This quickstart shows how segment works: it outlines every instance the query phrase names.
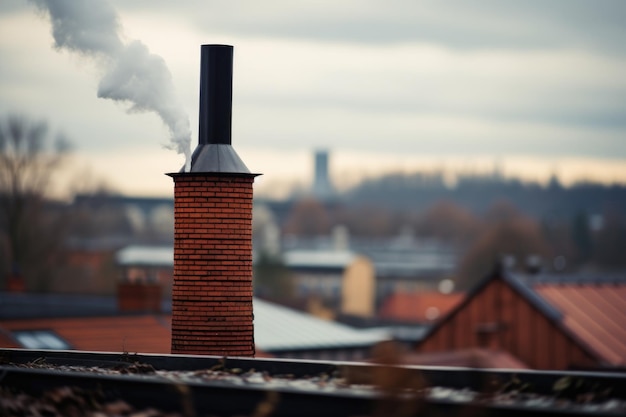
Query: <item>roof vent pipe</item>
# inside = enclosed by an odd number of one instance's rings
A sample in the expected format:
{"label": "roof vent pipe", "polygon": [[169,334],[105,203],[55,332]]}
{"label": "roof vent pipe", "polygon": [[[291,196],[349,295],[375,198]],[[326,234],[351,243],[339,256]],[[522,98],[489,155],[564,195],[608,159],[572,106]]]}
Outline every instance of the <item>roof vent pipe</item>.
{"label": "roof vent pipe", "polygon": [[233,46],[224,45],[202,45],[201,50],[201,57],[199,119],[199,144],[222,144],[231,145],[232,99]]}
{"label": "roof vent pipe", "polygon": [[229,45],[201,45],[199,124],[199,138],[198,145],[192,155],[191,172],[243,173],[248,175],[250,172],[231,145],[232,107],[233,53],[233,47]]}

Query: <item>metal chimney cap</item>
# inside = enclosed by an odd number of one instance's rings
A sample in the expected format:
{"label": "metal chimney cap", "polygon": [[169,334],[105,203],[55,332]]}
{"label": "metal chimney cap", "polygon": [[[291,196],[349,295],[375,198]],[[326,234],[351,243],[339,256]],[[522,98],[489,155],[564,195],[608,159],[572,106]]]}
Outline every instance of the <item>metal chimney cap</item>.
{"label": "metal chimney cap", "polygon": [[[194,173],[202,172],[225,173],[231,173],[250,174],[249,170],[231,145],[225,144],[204,144],[198,146],[194,151],[192,158],[191,168],[189,172]],[[184,172],[184,168],[180,172]]]}

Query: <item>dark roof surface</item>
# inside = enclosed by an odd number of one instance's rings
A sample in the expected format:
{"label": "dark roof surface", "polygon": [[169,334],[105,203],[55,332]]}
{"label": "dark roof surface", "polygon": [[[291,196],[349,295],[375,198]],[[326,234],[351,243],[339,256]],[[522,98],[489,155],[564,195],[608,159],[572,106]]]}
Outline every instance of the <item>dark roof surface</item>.
{"label": "dark roof surface", "polygon": [[[16,319],[50,317],[87,317],[113,315],[118,315],[117,299],[113,296],[108,296],[77,294],[35,293],[16,293],[0,292],[0,319]],[[162,311],[166,312],[171,311],[171,301],[167,300],[162,302]]]}

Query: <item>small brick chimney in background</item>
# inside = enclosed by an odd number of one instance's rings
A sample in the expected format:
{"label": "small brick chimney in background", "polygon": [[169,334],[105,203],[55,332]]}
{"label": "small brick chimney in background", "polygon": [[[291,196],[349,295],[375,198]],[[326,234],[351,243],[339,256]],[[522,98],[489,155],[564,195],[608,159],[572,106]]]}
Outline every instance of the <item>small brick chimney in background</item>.
{"label": "small brick chimney in background", "polygon": [[163,291],[161,285],[157,283],[137,282],[131,282],[127,281],[117,283],[117,300],[118,310],[122,312],[161,313],[161,304],[163,295]]}
{"label": "small brick chimney in background", "polygon": [[251,357],[255,355],[253,322],[252,287],[252,214],[253,194],[252,187],[256,174],[251,174],[231,146],[232,84],[233,47],[225,45],[202,45],[201,53],[199,145],[192,154],[191,171],[169,174],[174,180],[175,213],[174,276],[172,300],[172,353]]}

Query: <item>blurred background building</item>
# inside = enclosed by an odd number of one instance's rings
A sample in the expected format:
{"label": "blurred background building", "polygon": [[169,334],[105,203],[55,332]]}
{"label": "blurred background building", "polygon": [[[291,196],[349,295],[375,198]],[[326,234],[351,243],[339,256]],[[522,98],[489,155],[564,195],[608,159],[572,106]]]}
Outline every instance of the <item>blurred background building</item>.
{"label": "blurred background building", "polygon": [[[293,357],[361,360],[375,342],[392,338],[408,347],[413,362],[434,364],[485,363],[485,357],[502,358],[500,364],[545,368],[622,366],[626,358],[625,334],[626,274],[619,244],[624,238],[625,188],[586,184],[564,189],[556,181],[544,187],[505,179],[498,175],[461,177],[453,188],[436,175],[390,176],[371,180],[339,193],[332,184],[328,151],[314,152],[315,179],[307,192],[297,192],[285,199],[255,198],[253,217],[255,316],[259,349],[262,355]],[[168,352],[158,339],[169,332],[173,267],[173,199],[121,196],[114,193],[80,194],[63,206],[52,206],[56,212],[65,210],[67,222],[62,235],[63,261],[44,287],[36,287],[36,280],[17,275],[18,286],[4,288],[0,318],[4,345],[100,349],[131,348],[148,352]],[[281,334],[275,334],[274,323],[286,320]],[[519,305],[513,313],[500,311],[509,305]],[[107,335],[115,327],[117,334],[113,339],[94,335]],[[131,335],[136,325],[144,329],[136,337]],[[501,274],[486,282],[497,266]],[[590,304],[583,309],[574,298]],[[318,335],[309,340],[303,334]],[[542,344],[530,342],[540,337]]]}

